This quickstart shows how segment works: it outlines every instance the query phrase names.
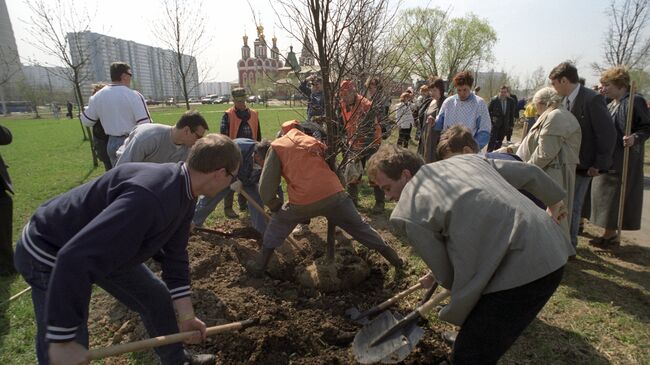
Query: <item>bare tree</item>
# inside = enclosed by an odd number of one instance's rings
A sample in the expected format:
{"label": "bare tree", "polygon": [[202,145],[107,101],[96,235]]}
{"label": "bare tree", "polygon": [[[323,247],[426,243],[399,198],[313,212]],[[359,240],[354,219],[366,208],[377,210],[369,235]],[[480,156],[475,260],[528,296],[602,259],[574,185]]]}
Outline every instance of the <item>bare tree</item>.
{"label": "bare tree", "polygon": [[202,11],[202,4],[187,0],[163,0],[163,19],[161,23],[156,23],[155,33],[166,48],[171,49],[173,56],[171,63],[178,76],[182,94],[185,100],[186,109],[189,110],[189,96],[199,85],[198,67],[195,59],[205,50],[208,40],[206,32],[206,20]]}
{"label": "bare tree", "polygon": [[[43,53],[56,58],[64,66],[59,76],[70,81],[74,89],[78,110],[83,110],[84,102],[81,90],[81,84],[86,80],[88,76],[84,69],[91,57],[90,48],[84,41],[84,34],[90,31],[92,20],[91,16],[81,7],[72,0],[52,2],[41,0],[27,0],[25,1],[31,12],[29,31],[32,37],[29,42]],[[89,139],[94,166],[98,167],[98,161],[94,151],[91,130],[80,123],[84,139]]]}
{"label": "bare tree", "polygon": [[544,67],[539,66],[527,76],[525,83],[525,94],[529,96],[533,94],[544,86],[548,83],[547,75],[543,68]]}
{"label": "bare tree", "polygon": [[606,13],[611,22],[605,34],[603,43],[604,59],[602,64],[593,63],[592,67],[597,71],[601,71],[606,68],[619,65],[624,65],[632,69],[643,69],[650,64],[650,30],[648,26],[650,22],[650,0],[611,0]]}
{"label": "bare tree", "polygon": [[[324,99],[324,118],[327,128],[328,142],[328,153],[327,160],[331,168],[336,171],[342,169],[345,163],[365,151],[352,149],[345,134],[340,133],[346,126],[341,124],[337,112],[339,104],[338,96],[340,82],[346,78],[354,81],[360,87],[367,76],[376,76],[387,82],[393,82],[398,74],[410,79],[410,72],[401,72],[395,50],[400,42],[388,42],[393,36],[399,5],[391,8],[389,0],[277,0],[272,3],[281,27],[301,44],[307,37],[315,42],[313,50],[322,80]],[[330,223],[328,227],[328,257],[333,258],[334,228]],[[336,165],[338,154],[343,154],[343,164]],[[363,128],[358,128],[358,133],[364,133]],[[301,75],[297,73],[299,80]]]}

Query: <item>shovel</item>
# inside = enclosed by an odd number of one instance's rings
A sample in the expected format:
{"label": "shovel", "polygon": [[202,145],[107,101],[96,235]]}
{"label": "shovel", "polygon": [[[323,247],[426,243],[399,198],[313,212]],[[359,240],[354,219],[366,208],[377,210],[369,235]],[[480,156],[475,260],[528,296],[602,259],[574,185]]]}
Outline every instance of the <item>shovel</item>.
{"label": "shovel", "polygon": [[[265,218],[267,222],[271,220],[271,216],[265,211],[263,207],[258,204],[243,188],[241,182],[238,181],[230,185],[231,190],[235,191],[245,197],[251,205],[261,213],[262,213]],[[287,236],[286,240],[293,246],[297,248],[300,251],[304,253],[300,245],[296,242],[294,238],[290,236]]]}
{"label": "shovel", "polygon": [[[134,352],[170,344],[181,342],[190,338],[198,333],[198,331],[189,331],[169,335],[161,336],[144,340],[121,344],[96,349],[88,350],[88,360],[96,360],[119,355],[130,352]],[[223,325],[210,327],[206,329],[206,336],[210,336],[225,332],[233,331],[243,329],[260,323],[258,319],[250,319],[244,321],[236,322]]]}
{"label": "shovel", "polygon": [[368,364],[380,362],[385,363],[396,363],[405,359],[415,347],[424,334],[423,329],[417,326],[417,321],[442,301],[450,295],[449,291],[445,290],[436,295],[404,318],[398,315],[394,315],[389,311],[384,312],[359,331],[355,337],[353,344],[353,351],[358,362],[362,364]]}
{"label": "shovel", "polygon": [[[345,314],[349,316],[353,321],[363,325],[365,325],[369,323],[368,317],[372,316],[390,307],[401,299],[422,288],[422,284],[418,283],[399,293],[385,301],[361,313],[355,306],[346,310]],[[421,304],[429,299],[437,287],[437,283],[435,283],[425,296]]]}

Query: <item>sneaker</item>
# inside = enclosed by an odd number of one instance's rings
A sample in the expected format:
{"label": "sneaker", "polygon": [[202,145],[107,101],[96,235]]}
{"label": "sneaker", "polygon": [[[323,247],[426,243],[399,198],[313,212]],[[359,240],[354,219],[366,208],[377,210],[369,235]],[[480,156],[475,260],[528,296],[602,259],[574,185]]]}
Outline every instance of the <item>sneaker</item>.
{"label": "sneaker", "polygon": [[292,232],[292,235],[297,236],[301,236],[306,234],[310,232],[310,230],[309,225],[305,224],[298,224],[294,229]]}
{"label": "sneaker", "polygon": [[197,355],[192,355],[188,356],[183,364],[184,365],[212,365],[216,364],[216,357],[215,355],[207,354],[195,354]]}
{"label": "sneaker", "polygon": [[238,214],[230,207],[231,208],[224,208],[224,214],[227,218],[234,219],[239,218]]}

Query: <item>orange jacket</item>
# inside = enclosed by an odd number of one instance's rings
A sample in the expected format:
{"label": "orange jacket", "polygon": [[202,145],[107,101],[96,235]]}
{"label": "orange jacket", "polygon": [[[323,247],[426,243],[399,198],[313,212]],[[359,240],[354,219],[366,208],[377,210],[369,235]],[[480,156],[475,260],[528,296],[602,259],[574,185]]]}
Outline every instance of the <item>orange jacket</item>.
{"label": "orange jacket", "polygon": [[[229,138],[233,139],[237,138],[237,134],[242,121],[236,114],[236,110],[234,106],[225,111],[228,115],[229,127]],[[258,140],[259,127],[259,123],[258,112],[250,108],[250,118],[248,122],[251,128],[253,135],[251,139]]]}
{"label": "orange jacket", "polygon": [[289,203],[297,205],[306,205],[319,201],[344,190],[338,176],[330,169],[325,160],[324,155],[327,146],[313,137],[307,135],[296,129],[292,129],[283,136],[272,142],[271,146],[279,158],[281,163],[282,175],[287,182]]}
{"label": "orange jacket", "polygon": [[[371,109],[372,105],[371,101],[357,93],[354,106],[348,111],[345,101],[341,100],[341,110],[344,125],[348,139],[349,144],[355,149],[363,149],[367,145],[363,142],[366,140],[366,136],[356,132],[362,122],[363,123],[366,116]],[[374,128],[374,138],[371,144],[381,144],[381,126],[377,117],[373,122]]]}

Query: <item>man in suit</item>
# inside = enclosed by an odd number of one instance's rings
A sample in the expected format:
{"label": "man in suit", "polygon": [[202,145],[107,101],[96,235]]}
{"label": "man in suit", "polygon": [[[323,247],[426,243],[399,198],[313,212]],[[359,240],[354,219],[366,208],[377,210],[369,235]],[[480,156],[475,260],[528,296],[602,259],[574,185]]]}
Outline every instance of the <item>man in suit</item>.
{"label": "man in suit", "polygon": [[[368,161],[368,174],[385,192],[387,197],[398,201],[390,217],[390,224],[407,237],[408,243],[423,260],[441,286],[451,290],[451,300],[440,312],[440,319],[461,326],[454,345],[453,364],[495,364],[540,311],[559,285],[568,256],[576,252],[555,220],[562,217],[562,199],[566,195],[562,187],[536,166],[519,162],[487,159],[477,154],[445,153],[447,159],[423,166],[422,159],[409,150],[392,145],[385,145]],[[548,215],[515,189],[524,188],[549,206]],[[455,131],[448,129],[441,137],[442,143],[446,143],[447,134]],[[432,277],[421,279],[425,286],[431,285]],[[448,145],[452,150],[455,142]]]}
{"label": "man in suit", "polygon": [[[0,154],[0,276],[5,276],[12,275],[16,273],[13,262],[12,235],[12,217],[13,203],[10,193],[14,193],[8,171]],[[0,125],[0,145],[6,145],[11,143],[12,139],[12,133],[5,127]]]}
{"label": "man in suit", "polygon": [[495,150],[501,147],[504,136],[510,131],[510,135],[514,123],[516,104],[513,99],[509,96],[509,91],[508,86],[504,85],[500,88],[499,95],[492,98],[488,108],[492,123],[492,127],[489,145],[488,146],[488,152]]}
{"label": "man in suit", "polygon": [[583,205],[589,185],[593,177],[598,176],[600,171],[609,169],[612,164],[612,157],[615,144],[616,133],[614,126],[603,97],[594,91],[585,87],[580,84],[577,70],[575,66],[568,62],[563,62],[550,71],[549,78],[554,88],[564,98],[562,104],[578,119],[582,133],[582,137],[579,156],[579,163],[576,169],[575,190],[571,217],[570,230],[571,243],[576,247],[579,224]]}

